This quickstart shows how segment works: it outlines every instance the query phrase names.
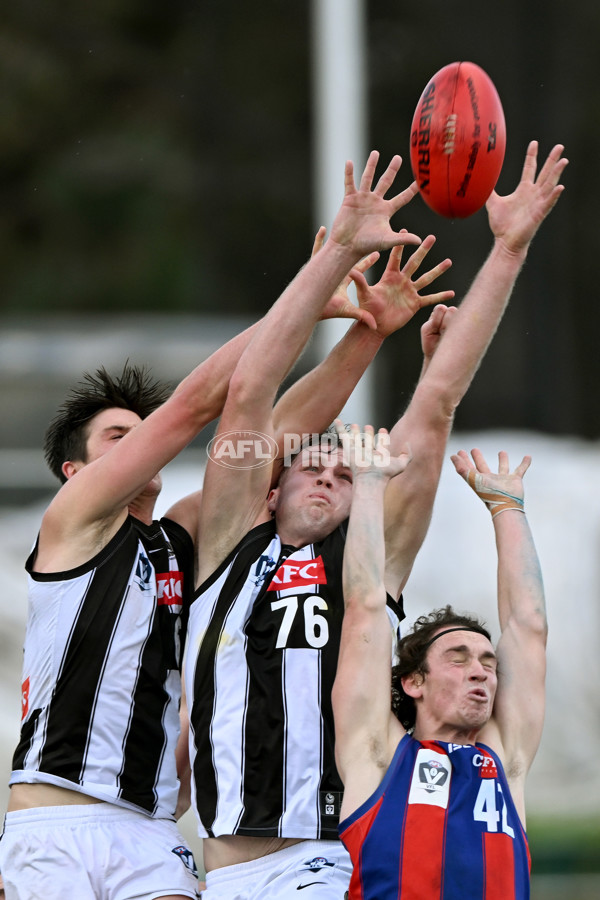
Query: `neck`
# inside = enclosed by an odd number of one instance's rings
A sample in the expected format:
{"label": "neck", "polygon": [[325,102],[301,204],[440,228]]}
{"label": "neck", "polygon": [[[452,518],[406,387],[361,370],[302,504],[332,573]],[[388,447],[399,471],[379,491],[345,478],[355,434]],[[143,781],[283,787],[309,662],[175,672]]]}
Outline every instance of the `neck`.
{"label": "neck", "polygon": [[447,743],[451,743],[465,745],[475,745],[481,728],[470,728],[447,725],[442,725],[435,727],[428,727],[420,723],[416,723],[413,735],[417,741],[442,741]]}
{"label": "neck", "polygon": [[146,524],[151,524],[153,520],[155,503],[156,498],[151,498],[147,496],[141,495],[132,500],[128,507],[129,513],[134,517]]}

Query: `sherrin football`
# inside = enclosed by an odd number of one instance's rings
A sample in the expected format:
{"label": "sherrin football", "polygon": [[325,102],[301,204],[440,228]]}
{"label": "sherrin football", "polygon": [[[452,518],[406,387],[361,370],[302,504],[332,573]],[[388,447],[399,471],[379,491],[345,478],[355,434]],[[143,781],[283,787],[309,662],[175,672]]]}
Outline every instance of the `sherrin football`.
{"label": "sherrin football", "polygon": [[503,164],[506,141],[505,119],[501,102],[493,82],[484,70],[473,62],[453,62],[439,70],[427,84],[418,102],[411,127],[411,166],[422,198],[436,213],[449,218],[465,218],[476,212],[484,205],[496,184]]}

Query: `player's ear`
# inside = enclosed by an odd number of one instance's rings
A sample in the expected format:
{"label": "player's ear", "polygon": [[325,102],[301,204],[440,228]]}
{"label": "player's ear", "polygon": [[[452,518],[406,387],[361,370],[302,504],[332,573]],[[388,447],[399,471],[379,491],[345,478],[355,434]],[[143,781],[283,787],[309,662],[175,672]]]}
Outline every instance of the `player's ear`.
{"label": "player's ear", "polygon": [[61,470],[66,479],[68,480],[84,465],[81,462],[77,463],[69,460],[62,463]]}
{"label": "player's ear", "polygon": [[402,677],[401,681],[402,687],[406,695],[416,699],[422,695],[422,687],[424,680],[422,673],[416,671],[406,676]]}
{"label": "player's ear", "polygon": [[269,512],[273,515],[275,514],[277,507],[277,502],[279,494],[279,488],[277,487],[270,490],[267,499],[267,505]]}

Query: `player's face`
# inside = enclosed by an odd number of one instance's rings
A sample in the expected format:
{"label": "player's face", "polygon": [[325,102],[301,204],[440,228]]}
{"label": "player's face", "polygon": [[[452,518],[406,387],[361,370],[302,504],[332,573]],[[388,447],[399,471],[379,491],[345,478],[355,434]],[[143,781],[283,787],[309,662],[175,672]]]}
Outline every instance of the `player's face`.
{"label": "player's face", "polygon": [[278,525],[293,518],[309,532],[306,541],[320,539],[333,531],[349,515],[352,497],[352,472],[343,462],[340,451],[336,449],[331,451],[315,448],[305,450],[295,459],[290,469],[284,473],[280,485],[274,493],[275,497],[272,508],[276,515]]}
{"label": "player's face", "polygon": [[429,669],[422,684],[423,696],[423,708],[427,716],[442,727],[448,726],[469,732],[483,727],[491,716],[497,685],[497,660],[492,644],[484,635],[467,631],[453,631],[437,639],[428,651],[427,660]]}
{"label": "player's face", "polygon": [[[114,448],[126,435],[140,424],[142,420],[138,415],[130,410],[118,408],[109,408],[98,413],[90,420],[87,431],[86,447],[87,451],[86,465],[101,457]],[[144,490],[158,495],[161,487],[161,477],[158,473]]]}
{"label": "player's face", "polygon": [[140,424],[141,420],[137,414],[129,410],[116,408],[110,408],[97,413],[89,422],[86,441],[87,455],[86,463],[92,462],[112,449],[127,433]]}

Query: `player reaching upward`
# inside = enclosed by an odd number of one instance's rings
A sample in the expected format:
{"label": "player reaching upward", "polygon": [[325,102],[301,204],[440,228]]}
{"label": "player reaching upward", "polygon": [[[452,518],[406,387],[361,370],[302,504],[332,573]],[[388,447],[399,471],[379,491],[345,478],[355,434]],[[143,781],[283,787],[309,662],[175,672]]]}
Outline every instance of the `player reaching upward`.
{"label": "player reaching upward", "polygon": [[511,474],[506,453],[500,453],[498,474],[492,473],[479,450],[472,451],[473,462],[463,450],[452,458],[456,469],[491,510],[498,554],[498,603],[501,637],[495,650],[489,633],[475,617],[455,613],[449,606],[418,619],[413,630],[398,643],[398,664],[392,669],[384,576],[383,503],[387,483],[400,475],[407,459],[390,457],[387,434],[374,439],[370,427],[362,437],[355,426],[351,435],[341,434],[353,480],[353,495],[344,562],[345,611],[338,670],[333,691],[337,762],[345,786],[340,833],[354,864],[349,900],[373,900],[390,897],[447,900],[475,900],[481,897],[524,900],[529,897],[529,854],[525,832],[524,782],[540,741],[544,715],[545,646],[547,629],[541,573],[530,529],[524,512],[522,479],[531,461],[527,456]]}

